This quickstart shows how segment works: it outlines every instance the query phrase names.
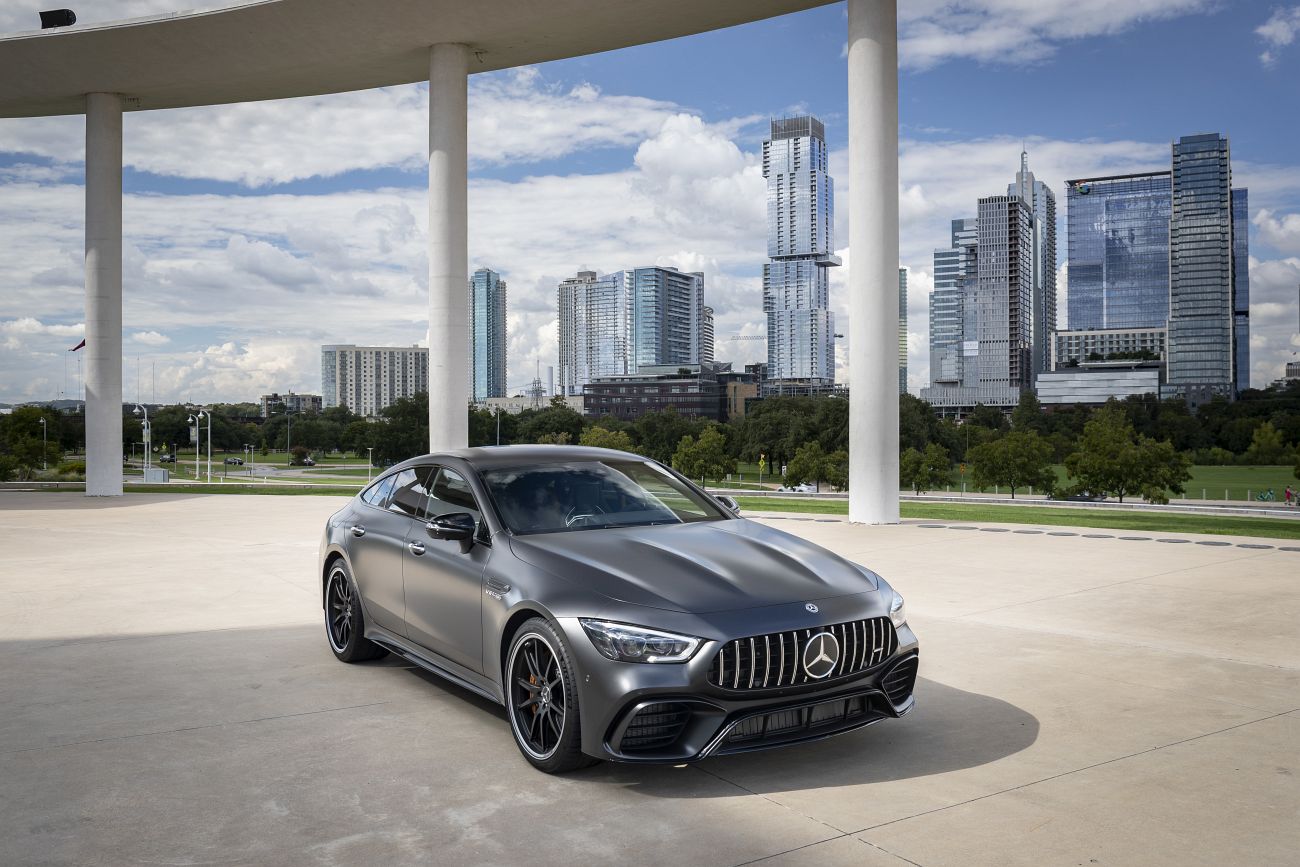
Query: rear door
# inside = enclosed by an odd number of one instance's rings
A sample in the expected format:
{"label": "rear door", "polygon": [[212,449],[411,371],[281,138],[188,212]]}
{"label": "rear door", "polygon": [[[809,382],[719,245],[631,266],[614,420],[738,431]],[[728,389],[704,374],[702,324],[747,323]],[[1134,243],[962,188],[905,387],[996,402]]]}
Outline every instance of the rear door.
{"label": "rear door", "polygon": [[403,573],[408,533],[416,521],[426,493],[424,486],[432,468],[423,466],[403,470],[390,476],[364,494],[347,529],[353,535],[348,547],[356,581],[364,602],[367,615],[378,625],[398,635],[405,635]]}
{"label": "rear door", "polygon": [[437,539],[429,535],[423,521],[412,527],[408,540],[404,571],[406,635],[413,641],[475,672],[482,673],[483,659],[482,611],[484,570],[492,550],[479,505],[462,473],[447,467],[435,467],[423,515],[426,520],[438,515],[462,512],[473,516],[479,528],[472,543]]}

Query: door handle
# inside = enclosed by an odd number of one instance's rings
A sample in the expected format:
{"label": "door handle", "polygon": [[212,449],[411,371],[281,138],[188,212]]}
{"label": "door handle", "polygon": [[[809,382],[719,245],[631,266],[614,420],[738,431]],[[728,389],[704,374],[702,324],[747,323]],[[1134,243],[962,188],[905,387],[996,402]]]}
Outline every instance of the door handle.
{"label": "door handle", "polygon": [[426,549],[423,543],[417,542],[410,542],[407,546],[411,553],[417,556],[422,555]]}
{"label": "door handle", "polygon": [[359,525],[352,525],[349,529],[352,534],[357,537],[365,536],[365,528]]}

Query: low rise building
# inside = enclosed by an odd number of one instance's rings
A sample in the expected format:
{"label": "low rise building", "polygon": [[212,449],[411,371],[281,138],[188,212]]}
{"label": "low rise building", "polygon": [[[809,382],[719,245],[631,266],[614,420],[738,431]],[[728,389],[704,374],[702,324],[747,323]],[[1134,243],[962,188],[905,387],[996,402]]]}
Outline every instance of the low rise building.
{"label": "low rise building", "polygon": [[1104,404],[1111,399],[1122,400],[1129,397],[1160,393],[1163,376],[1163,365],[1158,362],[1126,361],[1105,361],[1101,362],[1084,362],[1075,367],[1068,367],[1040,374],[1037,379],[1037,396],[1042,406],[1089,405]]}
{"label": "low rise building", "polygon": [[315,414],[322,410],[323,400],[322,395],[304,394],[297,394],[290,392],[285,395],[274,393],[260,396],[260,414],[262,418],[267,418],[276,413],[282,413],[286,411],[296,414],[309,413]]}
{"label": "low rise building", "polygon": [[690,365],[665,365],[641,367],[637,373],[597,377],[584,386],[585,414],[593,418],[608,416],[629,421],[651,412],[659,412],[672,407],[678,414],[724,422],[729,418],[730,408],[738,403],[743,414],[744,401],[757,395],[757,381],[752,375],[732,371],[730,363],[714,363]]}
{"label": "low rise building", "polygon": [[1164,360],[1166,353],[1167,330],[1163,327],[1064,330],[1053,332],[1050,365],[1052,371],[1090,361],[1121,360]]}

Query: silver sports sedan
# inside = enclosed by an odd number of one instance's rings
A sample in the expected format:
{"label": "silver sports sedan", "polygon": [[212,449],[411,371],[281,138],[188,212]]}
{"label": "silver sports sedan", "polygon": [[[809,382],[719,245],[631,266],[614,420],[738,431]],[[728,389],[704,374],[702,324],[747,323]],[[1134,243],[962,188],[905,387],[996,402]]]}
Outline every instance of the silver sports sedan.
{"label": "silver sports sedan", "polygon": [[875,573],[796,536],[740,517],[734,500],[709,495],[669,468],[637,455],[602,449],[560,446],[512,446],[467,449],[415,458],[393,467],[328,520],[320,550],[320,575],[327,639],[337,658],[353,663],[392,653],[505,706],[517,746],[528,761],[545,772],[564,772],[601,759],[628,762],[680,762],[824,738],[905,714],[912,708],[919,649],[900,595]]}

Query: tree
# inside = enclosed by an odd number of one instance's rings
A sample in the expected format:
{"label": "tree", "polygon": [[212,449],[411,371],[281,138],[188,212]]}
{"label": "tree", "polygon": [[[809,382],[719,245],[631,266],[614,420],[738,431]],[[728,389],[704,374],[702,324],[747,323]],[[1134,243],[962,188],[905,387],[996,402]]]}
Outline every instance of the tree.
{"label": "tree", "polygon": [[582,432],[578,442],[583,446],[597,447],[630,452],[635,452],[634,445],[630,436],[624,431],[616,431],[593,425]]}
{"label": "tree", "polygon": [[1122,503],[1124,496],[1139,492],[1151,502],[1167,502],[1167,491],[1181,493],[1185,482],[1190,478],[1190,463],[1186,456],[1174,450],[1172,444],[1137,435],[1124,412],[1116,406],[1108,406],[1097,411],[1085,426],[1076,452],[1067,457],[1065,463],[1070,476],[1077,480],[1073,487],[1077,491],[1101,496],[1116,495]]}
{"label": "tree", "polygon": [[634,424],[635,435],[640,444],[639,452],[663,463],[671,463],[684,436],[696,437],[701,434],[705,426],[703,421],[682,416],[671,406],[660,412],[647,413],[638,418]]}
{"label": "tree", "polygon": [[15,408],[9,415],[3,417],[3,426],[0,430],[0,453],[9,459],[4,463],[8,469],[7,475],[17,472],[23,480],[29,479],[32,473],[46,466],[53,467],[58,464],[62,454],[60,447],[60,425],[61,415],[55,410],[40,406],[23,406]]}
{"label": "tree", "polygon": [[811,482],[818,483],[829,480],[834,473],[830,458],[818,442],[813,441],[799,448],[788,462],[784,479],[786,484],[792,486]]}
{"label": "tree", "polygon": [[710,425],[701,432],[698,438],[688,435],[682,438],[673,456],[672,466],[688,478],[706,478],[719,479],[724,475],[735,471],[736,462],[726,451],[726,443],[724,435],[715,425]]}
{"label": "tree", "polygon": [[1023,431],[1034,430],[1044,435],[1048,434],[1049,423],[1042,410],[1041,404],[1035,393],[1031,390],[1024,390],[1021,395],[1019,402],[1011,416],[1011,426],[1013,430]]}
{"label": "tree", "polygon": [[967,460],[971,463],[973,479],[977,487],[1007,487],[1014,499],[1017,488],[1028,487],[1050,492],[1055,486],[1055,475],[1051,466],[1053,451],[1051,443],[1032,430],[1012,432],[996,440],[973,447],[967,454]]}
{"label": "tree", "polygon": [[585,426],[584,417],[566,404],[563,397],[556,396],[548,407],[538,410],[530,410],[520,414],[518,421],[518,433],[515,441],[525,443],[553,443],[557,441],[555,437],[562,433],[566,435],[564,442],[577,442]]}
{"label": "tree", "polygon": [[947,450],[937,443],[928,443],[923,451],[910,447],[900,458],[900,484],[912,488],[916,494],[935,489],[950,480],[951,466]]}
{"label": "tree", "polygon": [[1256,465],[1273,465],[1285,462],[1290,456],[1290,452],[1283,441],[1282,435],[1270,421],[1266,421],[1254,429],[1251,444],[1244,454],[1245,463]]}

